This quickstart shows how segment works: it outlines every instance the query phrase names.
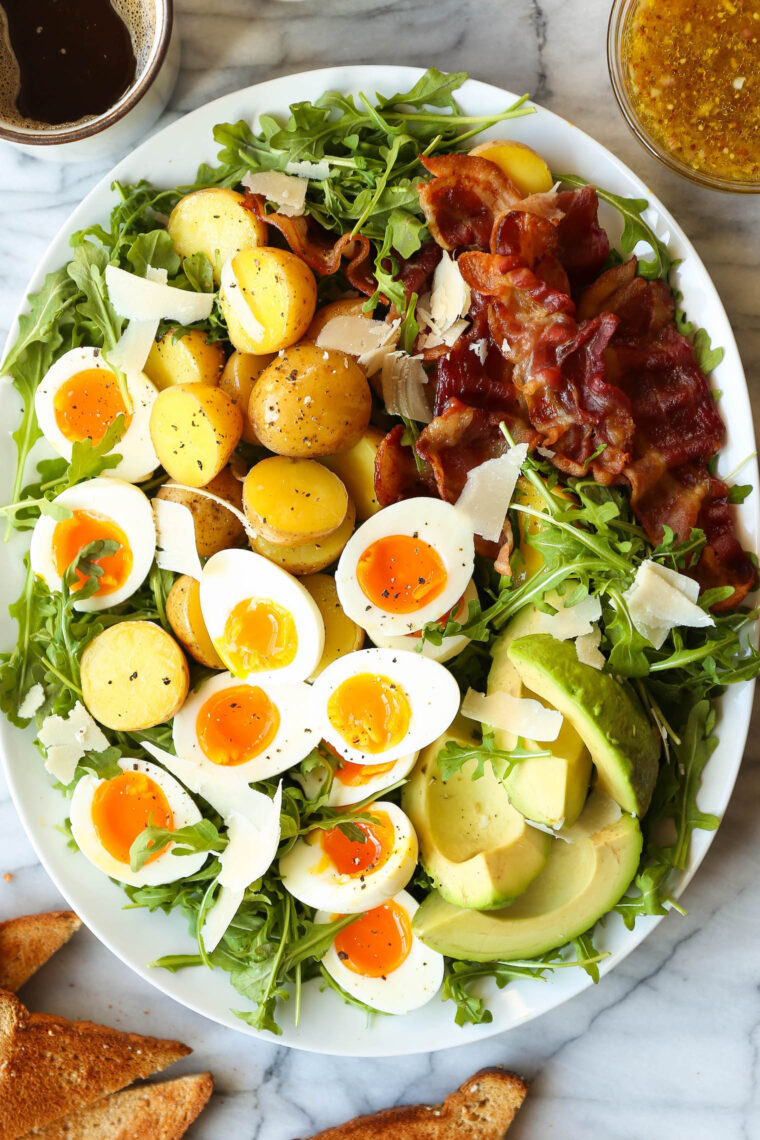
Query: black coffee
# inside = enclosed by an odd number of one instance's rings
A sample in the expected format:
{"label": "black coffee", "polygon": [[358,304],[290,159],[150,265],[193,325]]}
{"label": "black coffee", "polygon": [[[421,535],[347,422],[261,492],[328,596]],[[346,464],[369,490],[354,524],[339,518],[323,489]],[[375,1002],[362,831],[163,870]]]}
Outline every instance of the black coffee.
{"label": "black coffee", "polygon": [[0,0],[0,8],[4,9],[8,43],[18,70],[15,110],[22,120],[54,126],[100,115],[113,106],[136,80],[137,62],[131,36],[126,24],[108,0]]}

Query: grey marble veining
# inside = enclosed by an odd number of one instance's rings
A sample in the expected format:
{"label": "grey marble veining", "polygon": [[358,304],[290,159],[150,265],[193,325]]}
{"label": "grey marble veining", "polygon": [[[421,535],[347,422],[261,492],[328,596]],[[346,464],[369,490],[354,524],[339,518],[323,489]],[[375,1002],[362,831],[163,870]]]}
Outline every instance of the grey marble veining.
{"label": "grey marble veining", "polygon": [[[25,990],[30,1007],[101,1020],[130,1029],[180,1037],[195,1051],[176,1071],[211,1068],[218,1087],[210,1107],[190,1133],[195,1140],[290,1140],[342,1119],[395,1102],[438,1099],[480,1066],[501,1062],[533,1079],[532,1092],[509,1137],[622,1140],[758,1140],[760,1136],[760,875],[760,754],[756,716],[737,788],[713,847],[684,898],[687,917],[672,914],[603,983],[529,1025],[489,1041],[426,1056],[371,1061],[321,1058],[259,1042],[211,1024],[163,997],[123,966],[87,932],[81,932]],[[656,165],[630,136],[613,102],[604,61],[608,0],[391,0],[307,0],[300,4],[261,0],[177,0],[184,58],[179,83],[164,122],[228,91],[280,74],[339,63],[396,62],[468,71],[477,78],[527,92],[588,131],[636,169],[677,216],[704,259],[731,317],[750,383],[760,405],[757,261],[760,199],[725,196],[690,186]],[[58,168],[0,146],[0,332],[3,336],[26,281],[54,233],[106,167],[86,165]],[[4,790],[0,787],[0,917],[59,906],[63,903],[34,856]]]}

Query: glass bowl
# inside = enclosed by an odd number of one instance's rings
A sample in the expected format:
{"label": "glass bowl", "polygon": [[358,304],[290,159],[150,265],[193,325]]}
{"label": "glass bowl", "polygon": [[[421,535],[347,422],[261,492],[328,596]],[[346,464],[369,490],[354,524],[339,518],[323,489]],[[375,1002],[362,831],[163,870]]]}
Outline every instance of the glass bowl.
{"label": "glass bowl", "polygon": [[671,170],[701,186],[717,190],[742,193],[760,193],[760,181],[742,181],[719,177],[706,171],[695,169],[684,162],[652,136],[640,118],[631,100],[628,89],[624,56],[624,42],[628,23],[638,0],[613,0],[608,27],[607,52],[609,73],[613,91],[619,107],[628,126],[639,141],[649,152]]}

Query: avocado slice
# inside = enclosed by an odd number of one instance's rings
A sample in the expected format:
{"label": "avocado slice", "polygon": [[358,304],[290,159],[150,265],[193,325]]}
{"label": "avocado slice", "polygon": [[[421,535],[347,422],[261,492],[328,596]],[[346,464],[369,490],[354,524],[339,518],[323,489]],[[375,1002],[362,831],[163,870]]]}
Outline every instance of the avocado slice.
{"label": "avocado slice", "polygon": [[585,819],[599,820],[599,798],[603,793],[594,792],[573,831],[578,833],[572,842],[553,838],[546,868],[519,899],[506,908],[487,912],[475,912],[455,907],[437,891],[428,895],[414,916],[413,929],[426,945],[452,958],[477,961],[533,957],[549,952],[584,933],[619,901],[636,874],[642,847],[642,836],[638,822],[633,816],[622,814],[590,834],[585,834],[580,826]]}
{"label": "avocado slice", "polygon": [[657,776],[662,739],[628,684],[578,661],[574,643],[560,641],[547,634],[536,634],[513,640],[508,650],[508,655],[526,687],[563,714],[585,742],[598,772],[599,784],[626,812],[642,816],[648,808]]}
{"label": "avocado slice", "polygon": [[421,861],[444,898],[457,907],[483,909],[503,906],[522,894],[545,866],[552,841],[548,835],[528,825],[520,813],[511,805],[503,784],[496,776],[490,763],[486,762],[484,776],[475,780],[471,779],[477,760],[470,760],[446,782],[441,779],[437,757],[450,739],[464,745],[478,743],[467,723],[458,718],[443,736],[423,750],[402,792],[402,805],[417,832]]}
{"label": "avocado slice", "polygon": [[[515,765],[504,781],[511,803],[526,818],[549,827],[556,828],[573,824],[584,806],[591,774],[591,756],[581,737],[569,720],[564,719],[558,738],[548,746],[525,738],[521,743],[529,751],[551,751],[551,755],[526,759]],[[535,632],[537,609],[529,604],[519,611],[495,641],[492,648],[492,662],[487,685],[487,692],[506,692],[516,697],[538,698],[526,688],[517,669],[509,657],[508,650],[513,641]],[[503,729],[494,729],[496,747],[509,751],[517,746],[518,741],[515,735]]]}

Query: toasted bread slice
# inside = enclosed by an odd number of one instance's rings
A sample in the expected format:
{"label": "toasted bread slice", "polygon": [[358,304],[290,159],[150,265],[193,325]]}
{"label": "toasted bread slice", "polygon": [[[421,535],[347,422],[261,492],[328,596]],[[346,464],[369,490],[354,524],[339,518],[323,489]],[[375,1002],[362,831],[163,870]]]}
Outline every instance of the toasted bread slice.
{"label": "toasted bread slice", "polygon": [[79,918],[71,911],[58,911],[34,915],[28,915],[0,922],[0,988],[14,993],[82,926]]}
{"label": "toasted bread slice", "polygon": [[310,1140],[502,1140],[527,1094],[527,1085],[522,1079],[500,1068],[490,1068],[478,1072],[437,1106],[415,1105],[386,1109],[375,1114],[359,1117],[342,1125],[321,1132]]}
{"label": "toasted bread slice", "polygon": [[0,993],[0,1140],[12,1140],[123,1088],[138,1078],[143,1078],[163,1069],[192,1050],[177,1041],[157,1039],[124,1032],[85,1021],[73,1021],[47,1014],[30,1014],[18,999],[9,993]]}
{"label": "toasted bread slice", "polygon": [[23,1140],[179,1140],[206,1105],[213,1090],[213,1082],[209,1072],[187,1076],[164,1082],[134,1086],[113,1094],[94,1104],[27,1135]]}

